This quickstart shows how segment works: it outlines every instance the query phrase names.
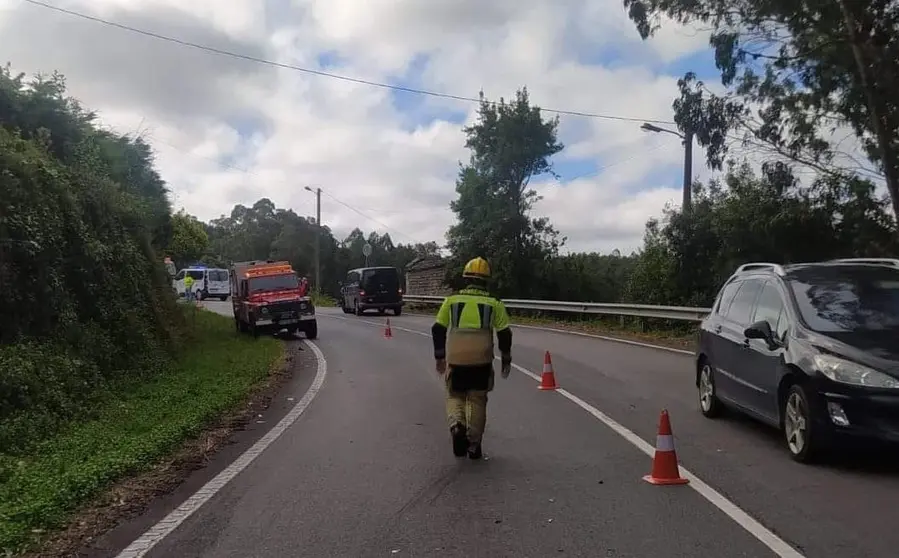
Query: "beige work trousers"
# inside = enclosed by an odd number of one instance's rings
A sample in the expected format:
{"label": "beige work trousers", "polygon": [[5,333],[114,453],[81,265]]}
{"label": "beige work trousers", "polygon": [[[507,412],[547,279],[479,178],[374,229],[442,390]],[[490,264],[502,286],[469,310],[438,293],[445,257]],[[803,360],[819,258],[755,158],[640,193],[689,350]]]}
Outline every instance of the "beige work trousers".
{"label": "beige work trousers", "polygon": [[449,428],[458,423],[465,425],[467,429],[469,443],[473,445],[480,444],[486,427],[487,415],[488,392],[493,386],[493,371],[491,371],[488,390],[452,391],[450,378],[452,373],[451,369],[445,374],[446,394],[446,407],[447,423]]}

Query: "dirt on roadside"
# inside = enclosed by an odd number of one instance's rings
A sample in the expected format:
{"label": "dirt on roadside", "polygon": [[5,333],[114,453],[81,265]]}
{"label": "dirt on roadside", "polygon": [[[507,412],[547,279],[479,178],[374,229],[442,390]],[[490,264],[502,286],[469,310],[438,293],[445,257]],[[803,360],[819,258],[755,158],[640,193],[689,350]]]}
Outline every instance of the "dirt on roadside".
{"label": "dirt on roadside", "polygon": [[268,377],[251,392],[245,404],[212,424],[199,435],[184,442],[178,450],[150,470],[115,482],[72,516],[66,528],[47,536],[36,549],[20,555],[23,558],[78,558],[85,555],[85,550],[91,543],[123,522],[141,515],[160,497],[176,490],[190,474],[207,466],[213,455],[228,445],[235,434],[245,429],[252,419],[268,409],[274,397],[299,370],[302,342],[290,342],[286,348],[285,355],[273,367]]}

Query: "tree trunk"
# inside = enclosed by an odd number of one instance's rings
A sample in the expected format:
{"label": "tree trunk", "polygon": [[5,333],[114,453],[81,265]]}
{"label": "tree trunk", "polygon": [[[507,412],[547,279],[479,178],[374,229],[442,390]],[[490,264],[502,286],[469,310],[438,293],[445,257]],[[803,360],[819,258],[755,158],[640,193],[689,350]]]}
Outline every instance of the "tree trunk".
{"label": "tree trunk", "polygon": [[872,82],[868,66],[859,44],[860,40],[856,31],[856,19],[845,0],[837,0],[840,6],[855,61],[859,74],[859,78],[866,97],[873,131],[876,135],[888,191],[890,195],[895,218],[899,221],[899,159],[891,143],[891,138],[884,119],[887,111],[876,88]]}

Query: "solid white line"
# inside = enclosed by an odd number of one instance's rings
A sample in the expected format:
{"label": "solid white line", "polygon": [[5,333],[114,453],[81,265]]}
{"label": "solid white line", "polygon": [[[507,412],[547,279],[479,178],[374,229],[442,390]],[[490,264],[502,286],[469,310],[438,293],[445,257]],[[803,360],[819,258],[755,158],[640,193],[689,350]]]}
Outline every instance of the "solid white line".
{"label": "solid white line", "polygon": [[322,352],[313,342],[303,339],[304,343],[312,350],[317,360],[317,371],[312,384],[304,395],[282,420],[227,467],[169,514],[139,537],[117,555],[117,558],[139,558],[144,556],[157,544],[170,534],[189,517],[198,510],[251,463],[290,427],[304,412],[321,389],[327,374],[327,362]]}
{"label": "solid white line", "polygon": [[[806,557],[739,507],[687,469],[680,466],[681,475],[690,481],[689,487],[729,517],[737,524],[770,549],[778,558],[804,558]],[[559,388],[556,392],[584,410],[648,456],[653,457],[656,449],[638,435],[588,403],[564,389]],[[513,362],[512,367],[536,381],[541,382],[541,376]],[[429,333],[390,325],[393,329],[404,331],[426,337],[430,337]],[[338,319],[380,326],[384,324],[363,320],[352,320],[338,316],[332,316]]]}
{"label": "solid white line", "polygon": [[691,351],[636,341],[578,331],[547,327],[516,324],[512,324],[512,327],[538,330],[580,336],[629,345],[666,351],[685,355],[694,356],[695,352]]}

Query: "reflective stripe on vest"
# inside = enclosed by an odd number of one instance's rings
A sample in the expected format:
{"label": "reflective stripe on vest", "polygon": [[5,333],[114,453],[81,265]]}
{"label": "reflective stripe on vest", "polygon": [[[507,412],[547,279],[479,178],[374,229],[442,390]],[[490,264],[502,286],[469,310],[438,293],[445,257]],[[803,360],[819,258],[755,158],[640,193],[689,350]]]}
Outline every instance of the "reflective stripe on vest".
{"label": "reflective stripe on vest", "polygon": [[491,304],[478,301],[478,294],[470,294],[462,292],[461,295],[469,300],[459,300],[450,304],[450,326],[447,337],[447,362],[451,365],[479,365],[492,363],[494,349],[492,328],[493,308]]}

